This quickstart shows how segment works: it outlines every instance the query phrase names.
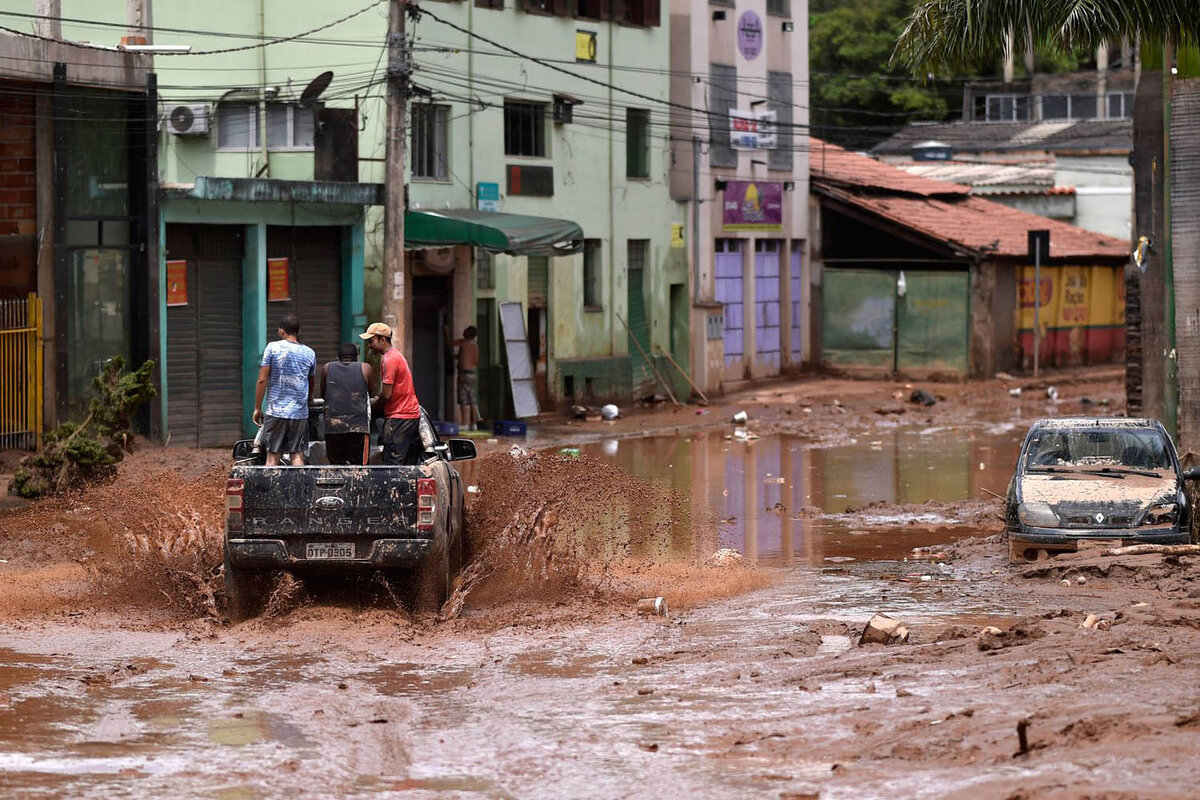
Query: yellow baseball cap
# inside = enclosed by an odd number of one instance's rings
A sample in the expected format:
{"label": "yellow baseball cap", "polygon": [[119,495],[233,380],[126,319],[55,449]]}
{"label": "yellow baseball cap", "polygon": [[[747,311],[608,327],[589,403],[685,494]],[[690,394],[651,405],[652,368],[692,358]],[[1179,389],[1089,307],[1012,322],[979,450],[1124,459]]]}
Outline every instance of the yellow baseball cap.
{"label": "yellow baseball cap", "polygon": [[385,337],[389,339],[392,337],[392,329],[384,323],[377,322],[371,324],[364,333],[359,334],[359,339],[368,340],[377,335]]}

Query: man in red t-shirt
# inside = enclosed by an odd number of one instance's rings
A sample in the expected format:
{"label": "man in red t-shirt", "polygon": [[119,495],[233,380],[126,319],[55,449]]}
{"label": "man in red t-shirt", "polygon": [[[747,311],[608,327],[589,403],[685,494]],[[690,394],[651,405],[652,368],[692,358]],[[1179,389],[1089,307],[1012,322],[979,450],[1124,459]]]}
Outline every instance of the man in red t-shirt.
{"label": "man in red t-shirt", "polygon": [[382,438],[382,463],[393,465],[415,465],[419,463],[424,451],[419,429],[420,409],[408,364],[402,353],[392,346],[392,330],[387,324],[373,323],[359,337],[366,341],[371,350],[381,355],[381,387],[379,395],[373,402],[376,412],[384,418]]}

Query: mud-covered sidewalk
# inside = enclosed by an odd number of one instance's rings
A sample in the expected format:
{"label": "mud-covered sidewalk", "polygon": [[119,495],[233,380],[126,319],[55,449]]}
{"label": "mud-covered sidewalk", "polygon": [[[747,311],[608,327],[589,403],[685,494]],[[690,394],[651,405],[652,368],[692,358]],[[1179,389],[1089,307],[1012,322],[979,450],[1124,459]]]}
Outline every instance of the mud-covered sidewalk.
{"label": "mud-covered sidewalk", "polygon": [[[0,794],[15,797],[653,797],[669,795],[750,798],[1168,798],[1193,796],[1200,745],[1200,557],[1082,553],[1017,568],[1008,565],[992,490],[1000,491],[1025,427],[1037,415],[1119,412],[1119,376],[1093,372],[1052,378],[1057,400],[1042,386],[1003,381],[933,385],[813,379],[752,389],[702,414],[658,408],[630,413],[617,423],[544,424],[528,442],[544,454],[508,456],[502,439],[468,478],[479,485],[471,515],[480,582],[452,619],[412,618],[378,581],[309,586],[280,580],[264,617],[234,626],[223,619],[218,569],[224,453],[148,450],[123,467],[115,484],[0,513]],[[857,646],[862,627],[876,611],[899,618],[911,632],[905,644]],[[669,597],[666,618],[637,615],[634,600],[649,593]],[[743,558],[704,563],[718,546],[738,549]],[[515,529],[537,552],[503,547]],[[937,397],[929,407],[907,401],[913,387]],[[751,416],[741,436],[727,420],[738,409]],[[532,509],[551,507],[566,538]],[[638,446],[626,439],[648,431],[665,433]],[[579,442],[583,456],[558,454],[560,445]]]}

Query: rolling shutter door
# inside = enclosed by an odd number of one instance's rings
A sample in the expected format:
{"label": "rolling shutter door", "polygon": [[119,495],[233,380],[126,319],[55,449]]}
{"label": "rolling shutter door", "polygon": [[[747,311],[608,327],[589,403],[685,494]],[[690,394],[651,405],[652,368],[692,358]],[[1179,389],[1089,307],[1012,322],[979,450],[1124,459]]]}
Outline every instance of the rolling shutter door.
{"label": "rolling shutter door", "polygon": [[197,271],[194,248],[194,236],[191,226],[166,225],[166,260],[187,260],[186,283],[188,290],[188,304],[166,307],[167,348],[166,361],[168,430],[171,444],[196,446],[198,433],[199,353],[198,342],[196,277]]}
{"label": "rolling shutter door", "polygon": [[242,228],[235,226],[197,225],[170,225],[167,232],[167,260],[187,259],[187,305],[167,307],[167,391],[168,425],[172,443],[188,446],[227,446],[241,437],[243,426],[242,262],[244,254]]}
{"label": "rolling shutter door", "polygon": [[339,227],[272,227],[268,228],[268,258],[288,258],[290,300],[267,302],[267,328],[272,340],[280,318],[289,313],[297,314],[301,324],[300,341],[316,351],[318,365],[337,360],[337,348],[341,338],[341,232]]}
{"label": "rolling shutter door", "polygon": [[527,260],[527,291],[529,308],[548,308],[548,266],[549,258],[544,256],[530,256]]}

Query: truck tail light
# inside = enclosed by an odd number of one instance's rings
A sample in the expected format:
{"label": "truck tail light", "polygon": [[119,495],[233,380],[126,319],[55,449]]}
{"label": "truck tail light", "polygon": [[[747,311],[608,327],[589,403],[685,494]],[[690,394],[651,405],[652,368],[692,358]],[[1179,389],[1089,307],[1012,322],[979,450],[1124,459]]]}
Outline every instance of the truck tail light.
{"label": "truck tail light", "polygon": [[241,531],[243,527],[244,495],[244,480],[232,478],[227,480],[226,489],[226,528],[230,531]]}
{"label": "truck tail light", "polygon": [[416,527],[417,531],[429,532],[433,531],[436,506],[435,502],[436,494],[436,481],[432,478],[420,478],[417,482],[417,523]]}

